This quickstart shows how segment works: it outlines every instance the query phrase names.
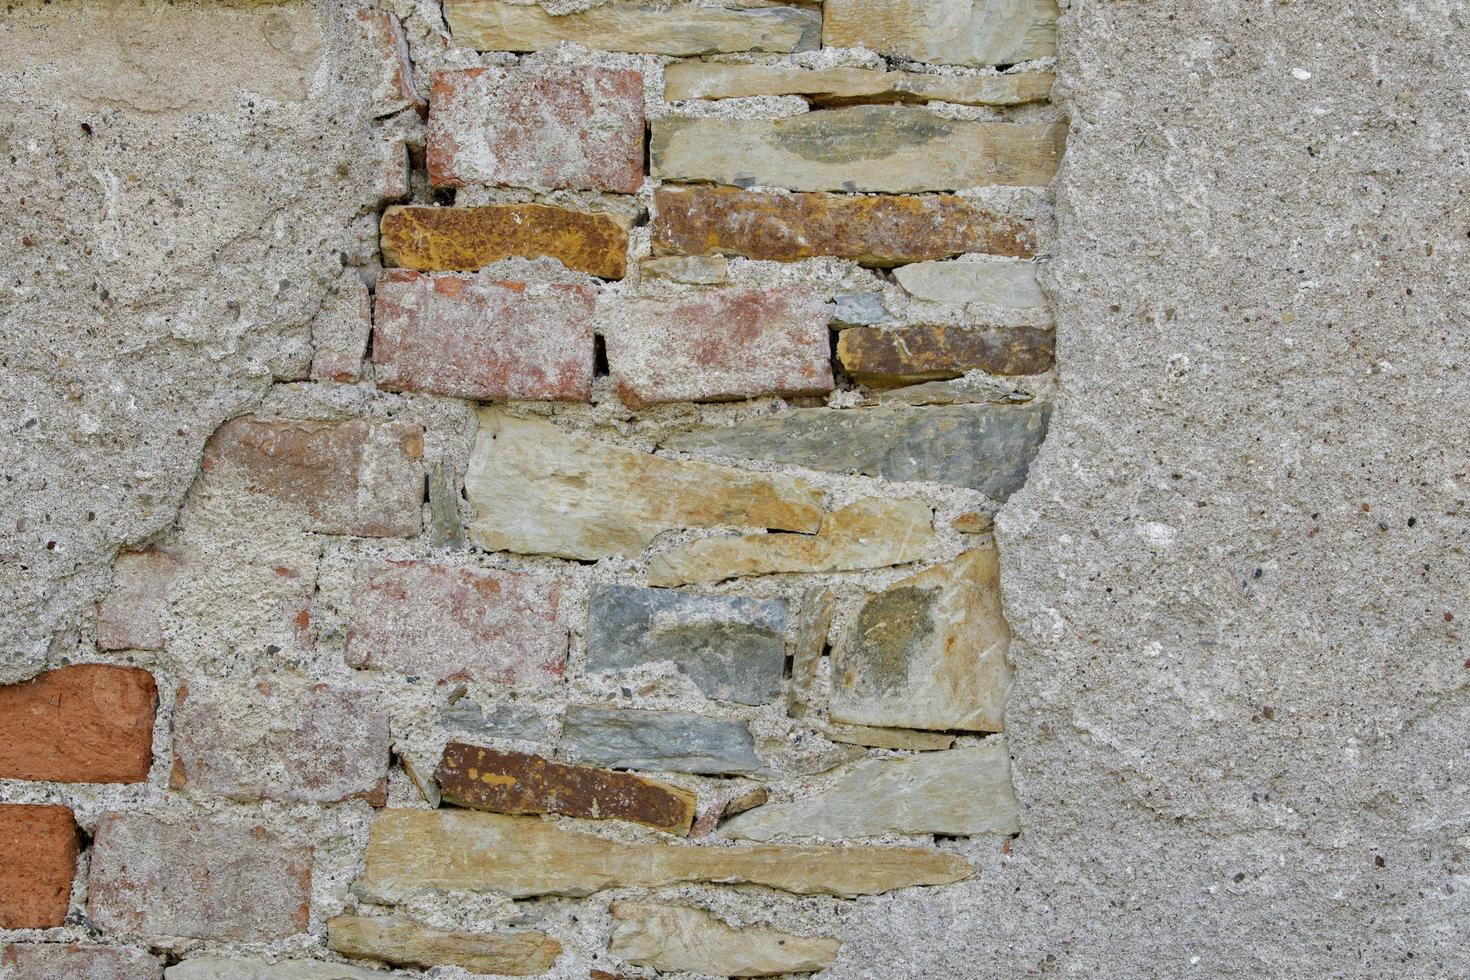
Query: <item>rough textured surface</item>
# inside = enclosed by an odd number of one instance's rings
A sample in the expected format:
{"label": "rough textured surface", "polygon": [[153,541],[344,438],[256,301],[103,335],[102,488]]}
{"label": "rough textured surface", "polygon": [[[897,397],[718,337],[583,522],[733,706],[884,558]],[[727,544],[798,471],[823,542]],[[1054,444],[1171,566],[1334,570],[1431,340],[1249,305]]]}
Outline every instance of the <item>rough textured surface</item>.
{"label": "rough textured surface", "polygon": [[487,710],[467,699],[463,699],[443,710],[439,717],[441,724],[452,731],[485,737],[539,741],[545,741],[552,735],[551,724],[531,707],[515,704],[494,704]]}
{"label": "rough textured surface", "polygon": [[71,810],[65,806],[0,804],[0,919],[0,929],[41,929],[60,926],[67,915],[79,846],[77,827]]}
{"label": "rough textured surface", "polygon": [[768,976],[791,973],[806,973],[822,969],[834,958],[840,945],[837,940],[823,937],[808,938],[768,929],[735,929],[700,910],[687,907],[620,902],[610,908],[617,925],[608,952],[634,965],[652,967],[663,972],[680,972],[731,977]]}
{"label": "rough textured surface", "polygon": [[1036,241],[1032,230],[1019,220],[996,213],[957,195],[891,196],[855,196],[817,193],[777,194],[718,187],[665,187],[654,194],[653,244],[656,252],[717,254],[783,261],[831,255],[881,267],[945,258],[968,252],[984,252],[1010,256],[1033,255]]}
{"label": "rough textured surface", "polygon": [[829,46],[859,46],[920,61],[964,65],[1009,65],[1056,54],[1058,0],[826,0],[823,7],[823,44]]}
{"label": "rough textured surface", "polygon": [[154,677],[146,670],[86,663],[49,671],[23,683],[0,687],[0,779],[53,780],[61,782],[134,783],[146,780],[152,763],[152,746],[157,689]]}
{"label": "rough textured surface", "polygon": [[1055,79],[1050,72],[1027,72],[1006,75],[950,76],[853,68],[806,69],[780,66],[718,64],[705,62],[676,62],[665,67],[665,97],[668,101],[800,94],[819,104],[835,102],[842,104],[865,101],[940,101],[958,104],[987,105],[1012,105],[1046,99]]}
{"label": "rough textured surface", "polygon": [[754,774],[767,769],[755,753],[752,735],[744,722],[719,719],[693,713],[575,706],[568,707],[560,748],[571,760],[611,767],[708,774]]}
{"label": "rough textured surface", "polygon": [[270,962],[211,956],[192,957],[165,970],[165,980],[383,980],[384,973],[380,971],[306,959],[286,959]]}
{"label": "rough textured surface", "polygon": [[669,181],[704,181],[746,187],[758,185],[801,191],[857,191],[899,193],[952,190],[983,185],[1046,185],[1060,163],[1065,136],[1065,125],[954,120],[920,108],[889,106],[858,106],[778,119],[668,118],[652,120],[650,145],[651,175]]}
{"label": "rough textured surface", "polygon": [[460,966],[473,973],[517,976],[540,975],[552,966],[562,951],[561,944],[544,933],[530,930],[487,934],[473,934],[436,929],[402,918],[379,919],[360,916],[342,916],[329,921],[328,943],[331,949],[350,957],[382,960],[393,965],[431,968],[440,965]]}
{"label": "rough textured surface", "polygon": [[923,325],[889,330],[861,327],[844,330],[839,334],[836,354],[843,371],[859,383],[885,387],[956,378],[974,369],[997,375],[1024,375],[1045,372],[1053,363],[1054,333],[1048,329],[1027,326],[1005,327],[953,327]]}
{"label": "rough textured surface", "polygon": [[668,832],[681,834],[687,831],[694,817],[695,795],[679,787],[627,773],[560,763],[527,753],[499,751],[456,742],[449,743],[434,774],[446,801],[465,808],[512,814],[554,813],[588,819],[617,819],[645,825]]}
{"label": "rough textured surface", "polygon": [[120,553],[114,561],[112,586],[107,596],[98,606],[96,642],[100,650],[137,649],[155,651],[164,649],[166,640],[162,625],[170,584],[181,569],[180,558],[161,550],[150,550]]}
{"label": "rough textured surface", "polygon": [[589,286],[574,284],[531,285],[473,275],[428,275],[405,270],[386,270],[378,276],[373,337],[373,358],[378,386],[391,390],[409,390],[484,400],[589,400],[593,373],[593,335],[591,319],[595,296]]}
{"label": "rough textured surface", "polygon": [[394,901],[431,891],[494,891],[513,898],[553,895],[579,896],[626,884],[653,887],[684,882],[715,881],[758,884],[798,894],[864,895],[915,885],[958,881],[973,870],[963,859],[934,849],[879,847],[684,846],[669,844],[628,844],[564,830],[538,818],[467,812],[387,810],[374,818],[362,876],[353,885],[355,893],[369,901]]}
{"label": "rough textured surface", "polygon": [[917,299],[946,303],[978,303],[1010,309],[1033,309],[1045,306],[1045,298],[1037,282],[1037,263],[996,259],[965,259],[952,261],[921,262],[895,270],[894,278],[906,292]]}
{"label": "rough textured surface", "polygon": [[384,263],[422,271],[473,271],[510,257],[554,258],[570,269],[609,279],[624,277],[628,239],[625,223],[612,215],[537,204],[470,207],[391,206],[384,212],[380,226],[380,242]]}
{"label": "rough textured surface", "polygon": [[[160,980],[163,976],[163,962],[161,958],[133,948],[118,946],[89,946],[52,943],[17,943],[6,947],[0,954],[0,976],[13,976],[15,980]],[[4,972],[7,967],[15,972],[8,975]]]}

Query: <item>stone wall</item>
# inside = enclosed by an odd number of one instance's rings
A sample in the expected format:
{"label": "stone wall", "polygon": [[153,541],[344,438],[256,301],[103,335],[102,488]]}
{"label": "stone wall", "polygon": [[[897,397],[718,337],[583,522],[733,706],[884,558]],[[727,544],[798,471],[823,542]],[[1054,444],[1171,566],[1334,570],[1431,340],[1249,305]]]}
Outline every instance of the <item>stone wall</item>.
{"label": "stone wall", "polygon": [[[225,379],[113,378],[107,397],[146,403],[143,443],[120,437],[118,482],[89,488],[108,527],[92,547],[115,558],[84,604],[62,564],[41,569],[0,694],[2,972],[24,977],[363,977],[391,969],[570,977],[808,974],[835,962],[855,911],[907,890],[942,890],[1009,852],[1023,829],[1003,730],[1012,678],[992,516],[1023,484],[1050,421],[1054,328],[1038,278],[1053,239],[1049,191],[1067,129],[1050,101],[1057,10],[1049,2],[780,5],[535,5],[455,0],[446,3],[24,6],[0,39],[21,103],[85,108],[84,138],[116,143],[115,160],[78,154],[73,165],[100,183],[104,226],[91,317],[113,364],[119,343],[211,348]],[[71,238],[28,223],[18,253],[37,277],[11,299],[14,322],[39,324]],[[194,469],[147,462],[149,439],[168,426],[193,449]],[[16,531],[85,533],[48,515],[21,516]],[[184,161],[230,119],[219,160]],[[95,75],[73,63],[87,37],[105,38]],[[195,295],[180,286],[180,262],[197,264]],[[81,550],[58,533],[46,552]],[[189,384],[215,396],[189,405]]]}

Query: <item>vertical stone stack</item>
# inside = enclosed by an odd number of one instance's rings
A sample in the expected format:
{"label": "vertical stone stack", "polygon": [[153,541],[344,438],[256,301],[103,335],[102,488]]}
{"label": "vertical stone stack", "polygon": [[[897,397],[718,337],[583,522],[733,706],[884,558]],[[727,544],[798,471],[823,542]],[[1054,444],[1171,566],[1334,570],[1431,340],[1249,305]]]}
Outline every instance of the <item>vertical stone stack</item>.
{"label": "vertical stone stack", "polygon": [[[824,7],[609,3],[565,15],[502,0],[445,0],[452,55],[419,42],[433,26],[366,10],[359,22],[381,67],[369,100],[402,117],[401,172],[384,192],[377,255],[351,268],[320,314],[310,383],[280,386],[258,411],[216,430],[175,528],[119,560],[96,622],[99,663],[64,667],[0,692],[0,778],[29,781],[63,802],[77,783],[137,783],[138,792],[81,814],[91,838],[85,912],[102,941],[64,931],[10,944],[2,961],[34,976],[160,976],[156,948],[186,951],[168,978],[380,975],[338,960],[524,976],[598,966],[743,976],[819,971],[836,957],[852,898],[965,879],[974,851],[1022,830],[1004,739],[1008,636],[990,515],[1021,487],[1046,431],[1053,333],[1036,272],[1047,251],[1049,197],[1066,130],[1047,102],[1057,9],[1049,0],[828,0]],[[0,806],[0,928],[53,929],[78,920],[71,884],[83,835],[66,805]],[[263,963],[258,944],[280,942],[316,956]],[[464,913],[463,892],[502,899]]]}

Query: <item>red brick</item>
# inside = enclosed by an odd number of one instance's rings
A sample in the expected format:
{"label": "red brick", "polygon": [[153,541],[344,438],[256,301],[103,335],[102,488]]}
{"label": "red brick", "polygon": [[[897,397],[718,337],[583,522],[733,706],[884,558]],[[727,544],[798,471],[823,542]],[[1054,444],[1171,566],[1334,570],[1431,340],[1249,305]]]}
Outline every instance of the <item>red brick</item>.
{"label": "red brick", "polygon": [[644,135],[642,75],[634,70],[584,66],[549,66],[531,74],[515,75],[490,67],[436,72],[431,88],[426,162],[431,183],[445,188],[476,184],[554,189],[580,189],[635,193],[643,183]]}
{"label": "red brick", "polygon": [[360,568],[354,585],[346,656],[350,665],[446,678],[454,677],[514,686],[543,686],[558,683],[564,674],[569,634],[561,610],[562,582],[501,570],[453,567],[429,562],[389,561]]}
{"label": "red brick", "polygon": [[154,678],[147,670],[95,664],[69,666],[43,673],[26,682],[0,687],[0,778],[86,783],[135,783],[146,779],[152,762],[152,736],[157,697]]}
{"label": "red brick", "polygon": [[[386,803],[389,750],[389,717],[373,693],[361,689],[289,682],[263,683],[242,692],[180,687],[173,717],[175,759],[171,786],[242,800],[269,799],[326,804],[359,797],[378,807]],[[251,725],[252,719],[269,719],[264,725]]]}
{"label": "red brick", "polygon": [[312,850],[308,847],[289,847],[263,828],[239,829],[206,819],[169,824],[149,814],[115,812],[102,815],[95,834],[89,879],[88,915],[100,929],[128,933],[244,941],[268,941],[302,933],[309,927]]}
{"label": "red brick", "polygon": [[423,111],[427,105],[414,86],[408,43],[397,17],[385,10],[358,10],[357,17],[372,51],[373,85],[371,92],[375,116],[388,115],[409,107]]}
{"label": "red brick", "polygon": [[572,284],[533,285],[458,274],[425,274],[394,268],[380,273],[376,295],[373,355],[377,385],[388,390],[414,390],[477,400],[589,400],[594,368],[593,314],[596,294],[592,286]]}
{"label": "red brick", "polygon": [[70,808],[53,805],[0,805],[0,928],[11,929],[56,927],[62,925],[67,915],[78,849],[77,828]]}
{"label": "red brick", "polygon": [[141,650],[162,650],[165,646],[163,619],[167,604],[169,586],[182,567],[182,561],[177,556],[158,550],[119,553],[114,561],[112,589],[98,608],[97,645],[102,650],[134,649]]}
{"label": "red brick", "polygon": [[202,466],[207,473],[234,475],[248,489],[302,509],[308,529],[334,534],[410,537],[419,534],[423,496],[422,427],[412,423],[393,423],[301,421],[266,421],[245,418],[227,422],[214,433],[206,444]]}
{"label": "red brick", "polygon": [[312,339],[315,350],[311,366],[311,377],[315,380],[328,380],[342,382],[355,382],[360,379],[372,323],[371,299],[367,287],[355,272],[349,270],[344,272],[333,291],[327,295],[313,323]]}
{"label": "red brick", "polygon": [[0,967],[8,967],[18,980],[163,980],[163,960],[142,950],[119,946],[89,946],[52,943],[18,943],[8,946],[0,956]]}
{"label": "red brick", "polygon": [[799,395],[824,393],[833,389],[827,303],[813,292],[801,288],[779,287],[763,289],[731,289],[703,292],[683,300],[627,299],[609,301],[601,312],[611,376],[624,403],[635,409],[652,403],[721,400],[768,395]]}

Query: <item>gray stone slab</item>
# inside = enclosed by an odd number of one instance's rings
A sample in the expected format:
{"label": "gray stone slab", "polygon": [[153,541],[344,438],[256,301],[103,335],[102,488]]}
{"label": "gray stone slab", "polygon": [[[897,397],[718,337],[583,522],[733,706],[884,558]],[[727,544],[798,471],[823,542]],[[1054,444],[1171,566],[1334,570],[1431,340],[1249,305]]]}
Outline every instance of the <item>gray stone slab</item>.
{"label": "gray stone slab", "polygon": [[713,774],[761,774],[767,769],[755,753],[753,737],[745,723],[682,712],[572,706],[567,710],[560,752],[570,760],[604,767]]}
{"label": "gray stone slab", "polygon": [[676,590],[600,584],[591,588],[587,637],[588,671],[611,672],[662,661],[672,661],[710,698],[755,705],[769,702],[779,696],[784,665],[787,604],[781,600],[758,600],[745,597],[703,596]]}
{"label": "gray stone slab", "polygon": [[1002,502],[1022,484],[1048,427],[1049,407],[971,404],[924,407],[890,406],[853,410],[799,409],[725,428],[708,428],[668,436],[662,443],[664,448],[736,458],[759,459],[836,472],[853,472],[898,481],[928,481],[972,488]]}
{"label": "gray stone slab", "polygon": [[551,736],[551,726],[547,720],[530,707],[516,704],[495,704],[486,709],[468,699],[463,699],[442,710],[440,718],[442,724],[453,731],[494,738],[518,739],[533,741],[547,741]]}

